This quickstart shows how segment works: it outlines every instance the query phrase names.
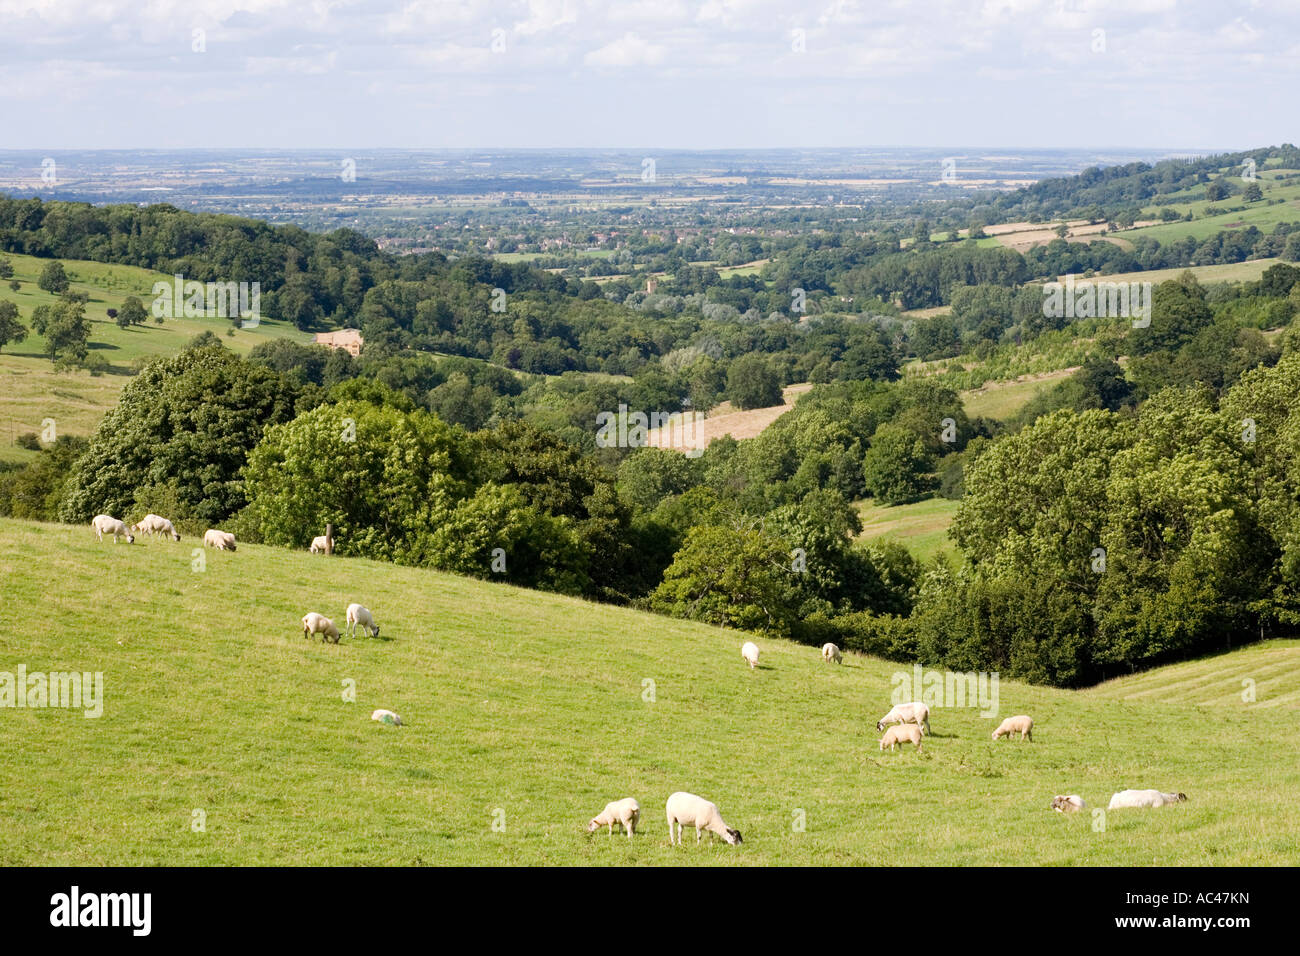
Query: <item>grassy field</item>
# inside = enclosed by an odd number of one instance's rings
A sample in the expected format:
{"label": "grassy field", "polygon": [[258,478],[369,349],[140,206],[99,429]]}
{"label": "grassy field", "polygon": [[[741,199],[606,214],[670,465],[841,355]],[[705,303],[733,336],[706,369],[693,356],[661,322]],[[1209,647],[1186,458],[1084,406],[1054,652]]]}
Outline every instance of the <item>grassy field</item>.
{"label": "grassy field", "polygon": [[[1259,702],[1206,707],[1172,687],[1155,700],[1000,684],[999,715],[1030,713],[1036,723],[1033,743],[991,742],[992,720],[971,707],[936,708],[923,752],[879,753],[874,721],[889,707],[893,676],[911,668],[850,654],[842,667],[824,664],[814,648],[761,638],[762,666],[751,673],[738,656],[742,634],[410,568],[243,545],[236,553],[207,553],[205,570],[192,570],[194,541],[99,545],[88,529],[0,520],[0,579],[8,604],[0,631],[0,671],[102,671],[105,688],[102,717],[60,708],[0,710],[0,864],[904,864],[1269,865],[1300,863],[1299,714],[1294,700],[1272,703],[1261,679]],[[663,801],[677,788],[703,793],[744,836],[743,845],[667,846]],[[1191,800],[1172,809],[1063,816],[1047,809],[1056,793],[1079,793],[1094,807],[1126,786],[1182,790]],[[353,598],[369,604],[383,627],[381,639],[303,640],[297,619],[310,608],[338,615]],[[584,833],[584,824],[607,800],[632,795],[642,803],[644,832],[632,841]],[[1296,687],[1300,650],[1277,643],[1275,661]],[[397,710],[406,726],[387,727],[368,720],[377,706]],[[357,701],[343,700],[349,680]]]}
{"label": "grassy field", "polygon": [[1267,269],[1282,260],[1274,258],[1268,258],[1237,263],[1203,266],[1195,266],[1112,274],[1108,275],[1097,274],[1092,277],[1092,281],[1122,282],[1135,281],[1149,281],[1156,285],[1167,280],[1177,279],[1183,272],[1191,271],[1202,284],[1221,282],[1252,281],[1258,280]]}
{"label": "grassy field", "polygon": [[989,383],[978,389],[960,392],[965,412],[971,417],[983,416],[1005,421],[1013,416],[1031,400],[1075,372],[1078,367],[1071,367],[1047,373],[1026,377],[1022,380]]}
{"label": "grassy field", "polygon": [[[71,280],[71,289],[89,295],[85,313],[91,321],[90,349],[110,362],[107,372],[96,377],[85,371],[56,372],[44,352],[44,339],[31,331],[23,342],[6,346],[0,353],[0,460],[22,460],[36,453],[14,447],[13,437],[26,432],[42,432],[42,420],[53,417],[59,434],[90,434],[104,413],[114,406],[134,361],[175,354],[200,332],[213,331],[227,347],[243,355],[259,343],[275,337],[290,337],[298,341],[311,341],[312,336],[280,321],[263,318],[257,327],[228,333],[232,323],[220,318],[170,318],[157,325],[151,317],[147,325],[121,330],[106,314],[107,308],[119,309],[127,296],[137,295],[148,309],[153,301],[153,283],[171,277],[141,268],[74,260],[62,260]],[[0,282],[0,299],[16,302],[22,323],[30,327],[31,313],[37,306],[57,302],[57,296],[40,290],[36,283],[41,270],[51,260],[6,253],[21,286],[17,292],[9,288],[8,281]]]}
{"label": "grassy field", "polygon": [[1256,698],[1255,707],[1300,707],[1300,669],[1296,665],[1297,646],[1295,641],[1269,640],[1238,650],[1105,682],[1085,692],[1090,696],[1136,702],[1157,702],[1184,701],[1201,706],[1239,707],[1252,692]]}
{"label": "grassy field", "polygon": [[936,497],[918,502],[900,505],[882,505],[869,500],[855,503],[864,526],[859,541],[882,539],[896,540],[906,545],[916,558],[927,560],[939,552],[952,550],[953,545],[946,533],[956,511],[958,501]]}
{"label": "grassy field", "polygon": [[[1168,207],[1181,214],[1191,211],[1195,219],[1191,222],[1175,222],[1122,231],[1117,235],[1129,239],[1144,236],[1155,238],[1163,243],[1187,236],[1203,239],[1225,229],[1243,228],[1252,224],[1267,233],[1276,223],[1300,221],[1300,183],[1293,180],[1275,181],[1276,169],[1260,175],[1258,181],[1265,199],[1247,204],[1240,194],[1212,203],[1203,199],[1192,202],[1172,203]],[[1244,207],[1235,212],[1225,212],[1211,216],[1205,216],[1207,210],[1211,205],[1222,209]],[[1160,207],[1149,207],[1143,211],[1142,217],[1153,216]],[[1280,203],[1269,205],[1265,200],[1280,199]]]}

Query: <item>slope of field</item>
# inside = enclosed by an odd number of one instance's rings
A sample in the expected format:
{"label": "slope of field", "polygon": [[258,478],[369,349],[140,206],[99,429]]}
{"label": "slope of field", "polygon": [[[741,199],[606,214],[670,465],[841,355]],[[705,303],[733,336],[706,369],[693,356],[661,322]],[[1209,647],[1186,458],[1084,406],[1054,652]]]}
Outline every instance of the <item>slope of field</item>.
{"label": "slope of field", "polygon": [[[1275,257],[1242,262],[1203,266],[1195,266],[1111,274],[1099,274],[1092,276],[1090,281],[1123,282],[1137,282],[1148,281],[1156,285],[1167,280],[1176,279],[1184,273],[1190,271],[1202,285],[1219,282],[1257,281],[1267,269],[1281,261]],[[1084,281],[1081,277],[1076,275],[1076,281]]]}
{"label": "slope of field", "polygon": [[730,402],[724,402],[714,408],[706,417],[684,422],[682,414],[675,414],[666,426],[649,430],[646,443],[651,447],[664,447],[685,451],[693,449],[703,450],[715,439],[728,435],[738,440],[756,437],[781,416],[793,408],[798,396],[810,390],[813,386],[807,382],[786,386],[782,392],[784,404],[746,410],[735,409]]}
{"label": "slope of field", "polygon": [[960,393],[965,411],[971,418],[983,416],[1005,421],[1013,416],[1030,401],[1040,394],[1071,375],[1078,370],[1078,365],[1050,372],[1026,375],[1009,382],[990,382],[978,389],[967,390]]}
{"label": "slope of field", "polygon": [[[8,602],[0,627],[0,672],[102,671],[105,685],[102,717],[65,709],[0,709],[0,864],[904,864],[1297,864],[1299,860],[1300,708],[1243,704],[1207,711],[1183,700],[1128,701],[1002,682],[999,715],[1030,713],[1037,721],[1033,743],[991,742],[992,719],[969,707],[937,708],[923,752],[879,753],[874,722],[889,706],[893,677],[912,668],[850,655],[842,668],[822,663],[816,649],[761,637],[762,667],[750,672],[738,655],[742,634],[412,568],[242,545],[237,553],[192,553],[197,541],[101,545],[87,529],[0,520],[0,584]],[[744,835],[744,845],[667,846],[663,801],[678,788],[707,795]],[[1088,813],[1068,818],[1047,809],[1055,793],[1080,793],[1094,807],[1125,786],[1182,790],[1191,802],[1167,810],[1111,812],[1097,831]],[[341,618],[344,603],[360,598],[384,627],[381,639],[303,640],[297,618],[313,607]],[[584,824],[608,800],[631,795],[642,803],[644,830],[634,841],[584,833]],[[406,726],[387,727],[368,720],[377,706],[397,710]]]}
{"label": "slope of field", "polygon": [[935,496],[923,501],[899,505],[882,505],[869,500],[855,503],[864,529],[858,540],[865,542],[881,539],[893,540],[904,544],[917,559],[928,560],[939,552],[952,550],[954,546],[947,533],[958,506],[957,501]]}
{"label": "slope of field", "polygon": [[1300,642],[1292,640],[1269,640],[1235,651],[1108,681],[1085,692],[1090,696],[1128,701],[1183,701],[1206,706],[1239,707],[1253,695],[1257,707],[1300,706]]}
{"label": "slope of field", "polygon": [[[129,379],[133,361],[175,354],[203,330],[218,334],[226,347],[243,354],[268,338],[285,337],[311,342],[312,336],[280,321],[263,318],[258,326],[228,334],[232,323],[222,318],[169,318],[157,325],[152,318],[144,325],[122,330],[106,314],[108,308],[120,309],[127,296],[137,295],[148,310],[152,302],[154,281],[170,281],[171,276],[135,267],[76,260],[61,260],[71,280],[71,290],[89,295],[85,313],[91,321],[90,353],[104,356],[110,366],[103,375],[93,376],[87,371],[56,372],[44,352],[44,339],[31,330],[24,342],[8,344],[0,353],[0,460],[21,460],[36,453],[14,447],[13,438],[25,432],[42,432],[42,420],[54,419],[58,434],[86,435],[92,432],[103,415],[116,404],[119,391]],[[21,289],[13,291],[7,281],[0,282],[0,299],[16,302],[22,323],[30,328],[31,313],[38,305],[55,303],[58,297],[37,288],[39,273],[52,260],[16,254],[4,254],[12,264]]]}
{"label": "slope of field", "polygon": [[[1122,231],[1118,235],[1129,239],[1144,236],[1155,238],[1164,243],[1187,236],[1203,239],[1220,231],[1247,227],[1253,225],[1267,233],[1278,223],[1300,221],[1300,184],[1293,180],[1276,181],[1276,170],[1271,170],[1258,179],[1264,199],[1247,204],[1239,194],[1213,204],[1203,199],[1186,203],[1173,203],[1168,207],[1181,214],[1191,211],[1194,217],[1193,221],[1153,225]],[[1205,215],[1211,207],[1226,210],[1214,215]],[[1283,200],[1271,205],[1266,200]]]}

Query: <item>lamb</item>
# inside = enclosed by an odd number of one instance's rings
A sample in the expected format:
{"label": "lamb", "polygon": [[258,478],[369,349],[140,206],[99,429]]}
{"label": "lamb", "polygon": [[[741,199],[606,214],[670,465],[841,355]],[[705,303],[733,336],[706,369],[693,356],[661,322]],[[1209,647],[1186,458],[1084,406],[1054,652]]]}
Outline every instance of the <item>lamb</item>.
{"label": "lamb", "polygon": [[313,633],[321,633],[323,642],[330,639],[337,644],[340,639],[340,633],[333,621],[316,612],[311,612],[302,617],[302,622],[305,638],[309,638]]}
{"label": "lamb", "polygon": [[1086,808],[1086,803],[1082,798],[1076,795],[1054,795],[1050,808],[1058,812],[1065,813],[1077,812]]}
{"label": "lamb", "polygon": [[842,664],[842,655],[840,650],[834,643],[825,643],[822,648],[822,657],[824,661],[838,664]]}
{"label": "lamb", "polygon": [[992,733],[992,739],[996,741],[1004,736],[1010,738],[1013,734],[1019,732],[1021,740],[1028,739],[1032,740],[1032,729],[1033,723],[1032,718],[1026,715],[1018,715],[1004,719]]}
{"label": "lamb", "polygon": [[122,521],[108,515],[101,514],[94,517],[92,521],[92,528],[97,534],[98,540],[102,542],[103,534],[111,534],[115,545],[120,535],[125,538],[129,544],[134,543],[134,536]]}
{"label": "lamb", "polygon": [[742,645],[741,651],[742,656],[749,665],[752,671],[757,665],[759,657],[759,649],[753,642],[747,642]]}
{"label": "lamb", "polygon": [[929,717],[929,709],[927,705],[918,701],[895,705],[887,714],[878,721],[876,726],[878,731],[884,730],[885,726],[892,724],[916,724],[922,727],[925,734],[930,734]]}
{"label": "lamb", "polygon": [[332,539],[322,535],[313,538],[309,549],[310,553],[332,553]]}
{"label": "lamb", "polygon": [[216,529],[208,529],[204,536],[204,546],[223,550],[236,551],[236,540],[234,534]]}
{"label": "lamb", "polygon": [[892,727],[884,733],[880,741],[880,750],[883,751],[887,748],[892,751],[896,749],[897,744],[910,742],[915,745],[917,752],[922,751],[922,733],[919,725],[913,724],[902,724]]}
{"label": "lamb", "polygon": [[1188,799],[1184,793],[1167,793],[1153,790],[1126,790],[1113,794],[1107,809],[1128,808],[1156,808],[1180,802],[1184,802]]}
{"label": "lamb", "polygon": [[383,709],[377,709],[371,713],[371,720],[395,726],[401,726],[402,722],[401,717],[391,710]]}
{"label": "lamb", "polygon": [[149,513],[130,530],[135,532],[147,534],[152,537],[155,533],[170,535],[175,541],[180,542],[181,537],[170,520],[155,514]]}
{"label": "lamb", "polygon": [[704,829],[720,836],[728,845],[735,845],[743,842],[740,832],[730,827],[723,821],[717,806],[701,797],[685,792],[676,792],[667,799],[666,814],[670,832],[670,845],[680,845],[682,829],[685,825],[695,825],[698,845]]}
{"label": "lamb", "polygon": [[350,637],[354,637],[356,625],[360,625],[365,633],[369,636],[377,638],[379,634],[379,626],[375,624],[372,612],[361,604],[352,603],[347,606],[346,612],[347,632]]}
{"label": "lamb", "polygon": [[608,827],[608,836],[612,837],[613,824],[617,823],[621,825],[631,840],[639,819],[640,811],[638,802],[633,798],[629,798],[607,803],[602,812],[591,820],[587,827],[587,832],[594,832],[602,826]]}

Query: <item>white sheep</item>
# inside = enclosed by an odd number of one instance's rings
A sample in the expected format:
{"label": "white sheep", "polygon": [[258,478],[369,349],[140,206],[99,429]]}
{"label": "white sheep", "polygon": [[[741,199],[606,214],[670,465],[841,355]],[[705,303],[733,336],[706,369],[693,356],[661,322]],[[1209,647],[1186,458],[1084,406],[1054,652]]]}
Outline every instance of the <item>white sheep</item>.
{"label": "white sheep", "polygon": [[175,541],[179,542],[181,537],[170,520],[155,514],[149,513],[139,522],[131,530],[138,533],[148,534],[151,538],[154,534],[164,534],[172,537]]}
{"label": "white sheep", "polygon": [[352,603],[347,606],[346,612],[347,630],[349,637],[353,637],[358,624],[368,636],[377,638],[379,634],[379,626],[375,624],[372,612],[365,607],[357,603]]}
{"label": "white sheep", "polygon": [[1152,789],[1153,790],[1125,790],[1114,794],[1111,798],[1107,809],[1128,808],[1156,808],[1180,802],[1184,802],[1188,799],[1184,793],[1167,793]]}
{"label": "white sheep", "polygon": [[895,705],[887,714],[878,721],[876,726],[878,731],[882,731],[888,724],[916,724],[922,727],[925,734],[930,734],[929,717],[929,709],[927,705],[918,701]]}
{"label": "white sheep", "polygon": [[749,665],[752,671],[757,665],[759,658],[759,648],[752,642],[746,642],[742,645],[741,652],[742,656]]}
{"label": "white sheep", "polygon": [[302,617],[302,622],[305,638],[309,638],[312,634],[321,633],[323,642],[330,639],[337,644],[340,639],[340,633],[333,621],[316,612],[311,612]]}
{"label": "white sheep", "polygon": [[730,827],[723,821],[717,806],[701,797],[685,792],[676,792],[669,797],[666,806],[666,814],[670,832],[670,845],[680,845],[682,829],[685,825],[693,825],[696,829],[698,845],[704,829],[721,837],[727,844],[734,845],[743,842],[740,832]]}
{"label": "white sheep", "polygon": [[922,749],[922,735],[920,727],[914,724],[900,724],[891,727],[882,736],[879,749],[883,751],[887,748],[892,751],[896,749],[896,745],[902,743],[913,743],[919,753]]}
{"label": "white sheep", "polygon": [[618,823],[631,839],[639,820],[640,810],[638,802],[631,797],[607,803],[602,812],[590,820],[587,827],[587,832],[594,832],[603,826],[607,827],[609,836],[612,837],[613,824]]}
{"label": "white sheep", "polygon": [[322,535],[313,538],[309,549],[310,553],[332,553],[332,540],[326,536]]}
{"label": "white sheep", "polygon": [[1004,719],[992,733],[992,740],[997,740],[1005,736],[1009,738],[1015,733],[1019,733],[1021,740],[1027,739],[1032,740],[1032,729],[1033,723],[1032,718],[1026,715],[1018,715]]}
{"label": "white sheep", "polygon": [[382,723],[398,726],[402,726],[402,721],[399,715],[390,710],[384,709],[377,709],[372,712],[371,719]]}
{"label": "white sheep", "polygon": [[235,534],[215,529],[208,529],[204,535],[204,546],[220,550],[237,551]]}
{"label": "white sheep", "polygon": [[833,643],[827,643],[823,645],[821,653],[824,661],[838,664],[842,664],[842,654],[839,648]]}
{"label": "white sheep", "polygon": [[1086,808],[1086,803],[1082,798],[1076,795],[1054,795],[1051,805],[1051,808],[1057,812],[1066,813],[1078,812]]}
{"label": "white sheep", "polygon": [[103,536],[111,533],[114,543],[117,543],[119,536],[124,537],[129,544],[134,542],[134,536],[123,521],[107,515],[101,514],[94,517],[92,521],[92,528],[97,534],[98,540],[102,542]]}

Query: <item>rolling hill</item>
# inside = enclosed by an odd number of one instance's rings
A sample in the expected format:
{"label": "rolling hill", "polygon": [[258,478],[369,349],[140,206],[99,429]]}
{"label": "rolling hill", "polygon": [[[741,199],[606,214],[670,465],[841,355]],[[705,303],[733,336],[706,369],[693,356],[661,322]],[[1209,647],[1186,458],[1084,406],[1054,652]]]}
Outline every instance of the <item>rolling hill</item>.
{"label": "rolling hill", "polygon": [[[104,680],[103,716],[93,720],[68,709],[0,709],[0,864],[907,864],[1268,865],[1300,863],[1300,765],[1291,759],[1300,743],[1300,649],[1278,642],[1080,693],[1002,682],[999,716],[1029,712],[1037,721],[1033,743],[990,742],[992,719],[969,707],[937,708],[923,752],[879,753],[874,721],[889,708],[893,678],[911,667],[849,654],[842,668],[822,663],[815,648],[759,637],[763,664],[752,673],[739,658],[740,633],[419,569],[244,545],[235,553],[203,552],[195,539],[102,545],[87,528],[0,520],[1,672],[100,671]],[[667,846],[662,803],[679,788],[713,799],[745,843]],[[1173,809],[1111,812],[1100,829],[1090,812],[1068,817],[1047,810],[1054,793],[1079,793],[1094,807],[1125,786],[1182,790],[1191,800]],[[297,619],[312,608],[336,617],[351,599],[368,604],[383,627],[380,639],[304,641]],[[632,841],[584,833],[584,824],[608,800],[630,795],[642,802],[644,833]],[[1261,676],[1255,704],[1184,682],[1197,666],[1236,678],[1238,665]],[[392,728],[368,720],[379,706],[399,712],[406,725]]]}
{"label": "rolling hill", "polygon": [[[118,393],[128,380],[134,362],[175,354],[200,332],[209,331],[220,336],[225,346],[243,355],[268,338],[288,336],[298,341],[311,341],[311,336],[283,322],[263,317],[258,327],[227,333],[232,323],[222,318],[171,318],[123,330],[105,313],[110,308],[119,309],[127,296],[136,295],[149,309],[154,281],[170,280],[169,276],[142,268],[76,260],[62,260],[69,275],[73,291],[87,294],[86,316],[91,320],[90,352],[106,357],[109,366],[104,374],[93,375],[86,371],[56,372],[44,351],[44,339],[32,331],[22,343],[10,343],[0,353],[0,460],[24,460],[37,454],[14,446],[14,437],[25,432],[41,432],[43,419],[54,418],[59,434],[89,435],[104,414],[117,404]],[[10,300],[18,305],[20,321],[30,328],[31,312],[39,305],[56,303],[58,297],[37,288],[37,278],[50,259],[6,253],[21,287],[14,292],[6,281],[0,283],[0,301]]]}

